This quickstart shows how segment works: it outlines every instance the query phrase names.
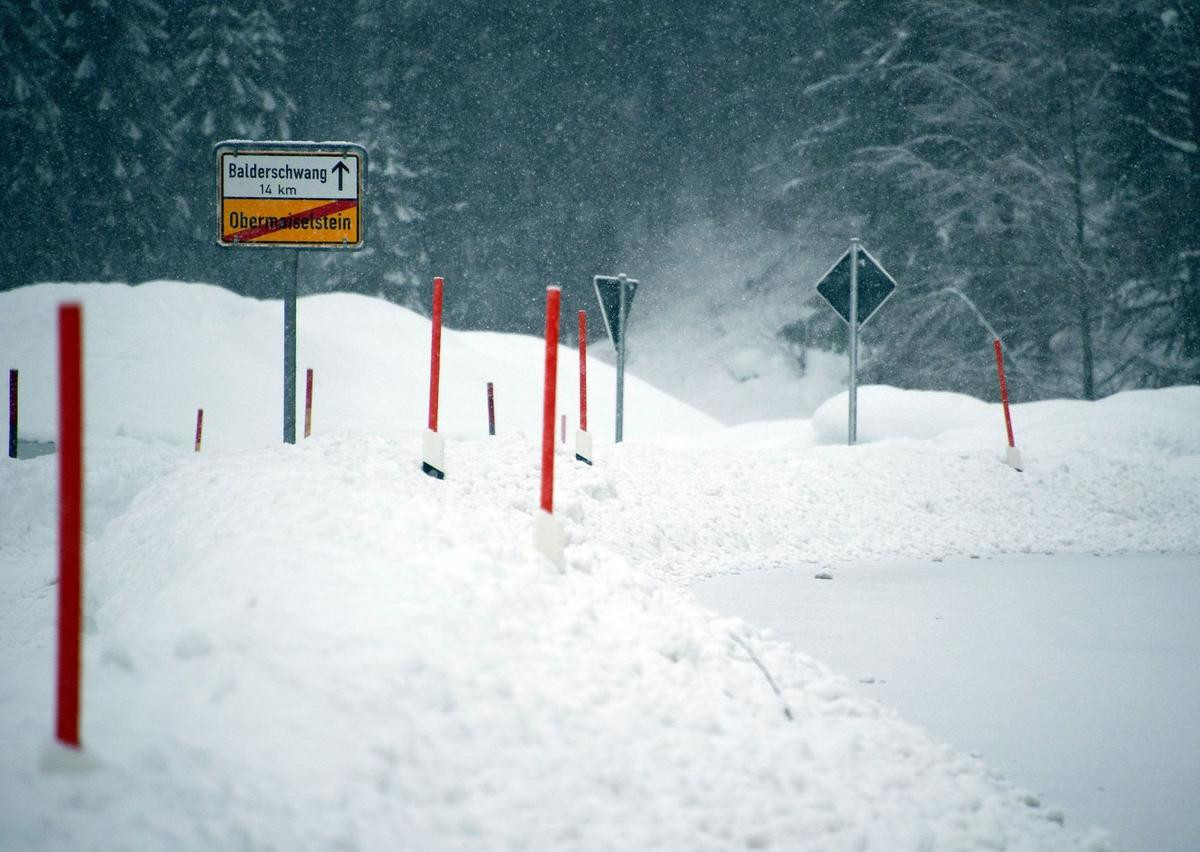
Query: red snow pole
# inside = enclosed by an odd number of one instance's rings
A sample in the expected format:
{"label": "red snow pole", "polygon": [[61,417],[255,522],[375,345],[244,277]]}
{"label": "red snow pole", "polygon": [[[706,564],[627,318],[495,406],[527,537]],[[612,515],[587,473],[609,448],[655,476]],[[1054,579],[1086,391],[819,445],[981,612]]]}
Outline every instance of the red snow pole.
{"label": "red snow pole", "polygon": [[561,287],[551,285],[546,291],[545,356],[543,399],[542,471],[540,501],[540,510],[534,514],[534,545],[545,555],[561,567],[563,563],[563,531],[553,516],[554,438],[556,398],[558,335],[561,292]]}
{"label": "red snow pole", "polygon": [[489,435],[492,436],[496,435],[495,426],[494,387],[492,382],[487,382],[487,401],[488,423]]}
{"label": "red snow pole", "polygon": [[1015,444],[1004,368],[1001,342],[997,337],[993,342],[997,366],[1001,398],[1007,435],[1007,442],[1006,459],[1008,464],[1018,471],[1022,470],[1022,466],[1020,454]]}
{"label": "red snow pole", "polygon": [[195,434],[194,451],[198,453],[201,451],[203,420],[203,408],[198,408],[197,413]]}
{"label": "red snow pole", "polygon": [[306,438],[311,436],[312,426],[313,380],[313,368],[307,368],[306,373],[305,419],[304,436]]}
{"label": "red snow pole", "polygon": [[423,436],[422,459],[422,471],[436,479],[445,479],[444,440],[438,433],[438,412],[443,295],[443,278],[435,277],[433,281],[432,326],[430,368],[429,409],[427,429]]}
{"label": "red snow pole", "polygon": [[83,480],[82,436],[83,414],[82,329],[81,307],[77,304],[62,304],[58,312],[59,360],[59,480],[60,502],[59,525],[59,591],[56,711],[56,740],[70,747],[79,750],[80,682],[81,664]]}
{"label": "red snow pole", "polygon": [[592,458],[591,438],[587,431],[587,333],[586,312],[581,309],[578,313],[579,369],[579,428],[576,434],[576,441],[575,458],[591,466]]}
{"label": "red snow pole", "polygon": [[440,368],[440,353],[442,322],[443,298],[443,278],[435,277],[433,281],[432,325],[430,372],[428,427],[430,431],[437,432],[438,426],[438,415]]}
{"label": "red snow pole", "polygon": [[9,427],[8,456],[14,459],[18,457],[18,369],[10,369],[9,374]]}
{"label": "red snow pole", "polygon": [[544,388],[541,498],[540,505],[543,511],[551,514],[553,510],[554,418],[556,406],[556,388],[558,333],[561,290],[558,286],[549,286],[546,292],[545,351]]}
{"label": "red snow pole", "polygon": [[586,312],[581,309],[578,313],[579,383],[579,430],[587,432],[587,387],[586,364],[587,347]]}

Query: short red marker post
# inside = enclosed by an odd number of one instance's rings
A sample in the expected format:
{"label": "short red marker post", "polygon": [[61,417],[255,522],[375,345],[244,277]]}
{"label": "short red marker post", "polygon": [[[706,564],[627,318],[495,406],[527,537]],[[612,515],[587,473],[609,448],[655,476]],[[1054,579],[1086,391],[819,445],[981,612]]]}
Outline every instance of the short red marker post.
{"label": "short red marker post", "polygon": [[197,411],[194,448],[194,452],[198,453],[201,452],[203,424],[203,409],[199,408]]}
{"label": "short red marker post", "polygon": [[444,439],[438,432],[438,416],[440,369],[440,358],[444,283],[442,277],[435,277],[433,281],[433,293],[431,323],[431,345],[429,399],[429,408],[427,428],[423,435],[422,450],[422,471],[428,475],[440,480],[445,478],[445,446]]}
{"label": "short red marker post", "polygon": [[578,313],[579,380],[579,428],[576,433],[575,448],[575,459],[592,466],[592,444],[591,437],[587,430],[587,333],[586,312],[581,309]]}
{"label": "short red marker post", "polygon": [[487,401],[488,431],[490,437],[496,435],[495,426],[494,386],[492,382],[487,382]]}
{"label": "short red marker post", "polygon": [[82,312],[78,304],[59,305],[58,317],[59,381],[59,587],[56,709],[56,740],[73,749],[81,748],[79,729],[80,707],[83,527],[83,450],[82,439],[83,417]]}
{"label": "short red marker post", "polygon": [[18,388],[19,378],[17,369],[10,369],[9,374],[9,422],[8,445],[8,456],[14,459],[18,458]]}
{"label": "short red marker post", "polygon": [[307,438],[311,436],[312,430],[313,381],[314,374],[312,368],[307,368],[306,373],[305,421],[304,432],[304,437]]}
{"label": "short red marker post", "polygon": [[558,334],[561,294],[561,287],[551,285],[546,290],[545,354],[543,392],[543,422],[541,488],[539,509],[535,512],[533,535],[535,548],[560,567],[564,567],[564,531],[553,515],[554,444],[556,395]]}
{"label": "short red marker post", "polygon": [[1017,471],[1021,471],[1023,467],[1021,456],[1015,444],[1003,360],[1001,341],[997,338],[993,342],[999,380],[1000,392],[1007,435],[1006,462]]}

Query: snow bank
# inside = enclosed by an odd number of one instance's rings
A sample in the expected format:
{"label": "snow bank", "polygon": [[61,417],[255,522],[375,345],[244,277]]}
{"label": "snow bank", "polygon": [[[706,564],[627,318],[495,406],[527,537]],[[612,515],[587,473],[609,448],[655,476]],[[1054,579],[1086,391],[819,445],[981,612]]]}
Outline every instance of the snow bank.
{"label": "snow bank", "polygon": [[[0,844],[7,848],[577,849],[881,848],[1067,848],[1078,844],[1060,814],[853,692],[845,681],[789,647],[705,611],[588,539],[586,518],[568,507],[568,568],[561,572],[534,556],[526,542],[535,482],[532,445],[515,437],[460,445],[461,473],[441,484],[416,473],[410,453],[387,441],[333,437],[287,447],[190,458],[144,490],[92,543],[88,565],[90,631],[85,642],[85,743],[101,767],[78,777],[38,770],[38,749],[48,736],[51,600],[25,600],[42,618],[32,637],[5,640],[0,701]],[[564,464],[563,492],[611,498],[605,473]],[[768,668],[783,694],[776,697],[746,648]]]}
{"label": "snow bank", "polygon": [[[282,302],[251,300],[210,285],[154,281],[143,285],[43,284],[0,293],[0,365],[20,370],[22,437],[52,441],[56,433],[56,303],[75,300],[83,304],[87,358],[85,411],[90,440],[122,435],[189,448],[193,441],[197,407],[205,410],[205,447],[213,451],[274,445],[282,436]],[[303,419],[304,369],[315,369],[314,431],[392,434],[423,427],[428,409],[429,321],[410,311],[374,298],[341,293],[304,297],[298,303],[298,412]],[[544,343],[530,336],[444,330],[439,429],[452,438],[487,435],[486,382],[494,382],[499,432],[540,434]],[[705,432],[720,424],[650,386],[631,372],[626,377],[626,436]],[[612,441],[616,370],[595,357],[589,361],[589,425],[597,441]],[[577,352],[560,346],[559,396],[571,430],[577,427]]]}
{"label": "snow bank", "polygon": [[[293,447],[279,445],[279,307],[200,286],[163,283],[138,287],[45,285],[0,295],[0,357],[23,368],[23,406],[32,428],[52,437],[52,315],[58,299],[83,300],[88,360],[88,521],[84,741],[102,765],[83,777],[42,773],[37,752],[49,736],[54,612],[54,457],[0,463],[0,550],[0,848],[160,848],[596,848],[1042,849],[1104,846],[1052,809],[851,691],[845,681],[793,648],[696,607],[679,587],[704,574],[779,566],[805,571],[827,562],[1014,551],[1194,551],[1200,538],[1199,388],[1181,388],[1085,404],[1041,403],[1017,409],[1026,473],[1004,467],[998,410],[965,398],[935,397],[954,427],[939,431],[920,415],[932,397],[889,391],[896,422],[862,447],[822,446],[817,423],[784,420],[704,433],[713,421],[631,379],[629,442],[599,447],[595,469],[560,455],[556,509],[567,530],[567,569],[560,573],[534,556],[528,540],[536,492],[539,385],[541,342],[507,335],[446,333],[443,421],[452,438],[450,478],[438,483],[418,473],[419,431],[424,422],[427,322],[373,299],[336,295],[301,300],[299,367],[317,367],[316,436]],[[496,380],[501,437],[484,439],[484,380]],[[191,421],[205,406],[210,452],[190,452]],[[606,374],[595,367],[593,416],[603,430]],[[783,694],[776,697],[747,648],[766,666]],[[562,399],[573,400],[574,371],[565,371]]]}
{"label": "snow bank", "polygon": [[[1127,452],[1134,456],[1149,454],[1182,457],[1200,455],[1200,430],[1195,426],[1200,400],[1200,387],[1187,386],[1155,390],[1126,391],[1092,403],[1078,400],[1050,400],[1010,406],[1016,441],[1020,448],[1037,447],[1053,451],[1054,447],[1096,453]],[[1007,442],[1001,405],[954,393],[910,390],[878,385],[858,388],[858,439],[860,443],[905,438],[927,440],[952,437],[955,432],[969,432],[991,444]],[[828,444],[845,444],[847,436],[848,394],[843,391],[822,404],[811,419],[817,442]]]}
{"label": "snow bank", "polygon": [[1052,401],[1015,406],[1012,415],[1026,470],[1018,474],[1003,463],[1006,440],[1001,407],[960,395],[873,387],[862,388],[859,446],[845,447],[845,393],[824,405],[812,421],[781,421],[737,427],[687,441],[634,443],[624,448],[612,476],[621,511],[594,513],[589,532],[647,570],[685,582],[698,577],[767,567],[808,569],[849,562],[1013,553],[1195,553],[1200,545],[1200,423],[1200,386],[1125,393],[1098,402]]}
{"label": "snow bank", "polygon": [[[891,438],[932,439],[956,429],[984,429],[989,423],[990,407],[979,400],[961,394],[945,392],[904,390],[888,386],[861,386],[858,391],[858,442],[868,442]],[[843,391],[824,402],[813,414],[812,425],[819,441],[828,444],[845,444],[847,440],[848,414],[848,393]]]}

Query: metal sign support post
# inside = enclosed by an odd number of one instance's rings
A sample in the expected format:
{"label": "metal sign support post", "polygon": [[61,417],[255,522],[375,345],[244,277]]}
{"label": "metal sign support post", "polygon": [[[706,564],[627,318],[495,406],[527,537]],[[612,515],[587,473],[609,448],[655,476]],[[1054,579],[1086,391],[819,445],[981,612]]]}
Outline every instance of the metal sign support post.
{"label": "metal sign support post", "polygon": [[300,249],[355,250],[364,247],[363,203],[368,154],[362,146],[346,142],[312,142],[224,140],[213,147],[217,169],[216,181],[217,245],[242,249],[294,249],[290,278],[284,270],[282,283],[284,324],[283,440],[289,444],[296,444],[297,300]]}
{"label": "metal sign support post", "polygon": [[858,258],[860,241],[855,237],[851,242],[850,256],[849,331],[848,350],[849,348],[848,417],[848,445],[855,445],[857,436],[857,380],[858,358]]}
{"label": "metal sign support post", "polygon": [[861,243],[858,238],[853,238],[850,246],[818,282],[816,291],[848,325],[848,418],[847,443],[852,446],[857,443],[859,337],[860,327],[866,324],[896,289],[896,282]]}
{"label": "metal sign support post", "polygon": [[297,358],[297,306],[298,274],[300,250],[295,249],[290,284],[285,281],[284,310],[284,386],[283,435],[285,443],[296,444],[296,380]]}
{"label": "metal sign support post", "polygon": [[625,327],[626,307],[626,287],[627,277],[623,274],[618,274],[619,290],[618,317],[621,319],[617,344],[617,372],[615,444],[623,441],[624,380],[625,362],[626,351],[625,347],[626,331]]}

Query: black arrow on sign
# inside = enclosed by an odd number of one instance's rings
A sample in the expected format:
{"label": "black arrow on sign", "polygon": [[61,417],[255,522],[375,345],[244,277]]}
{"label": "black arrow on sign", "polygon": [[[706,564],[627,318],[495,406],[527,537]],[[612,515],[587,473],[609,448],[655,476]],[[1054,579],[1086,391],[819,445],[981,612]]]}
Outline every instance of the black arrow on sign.
{"label": "black arrow on sign", "polygon": [[343,161],[339,161],[333,168],[333,171],[338,175],[338,189],[340,192],[343,188],[343,175],[350,171]]}

